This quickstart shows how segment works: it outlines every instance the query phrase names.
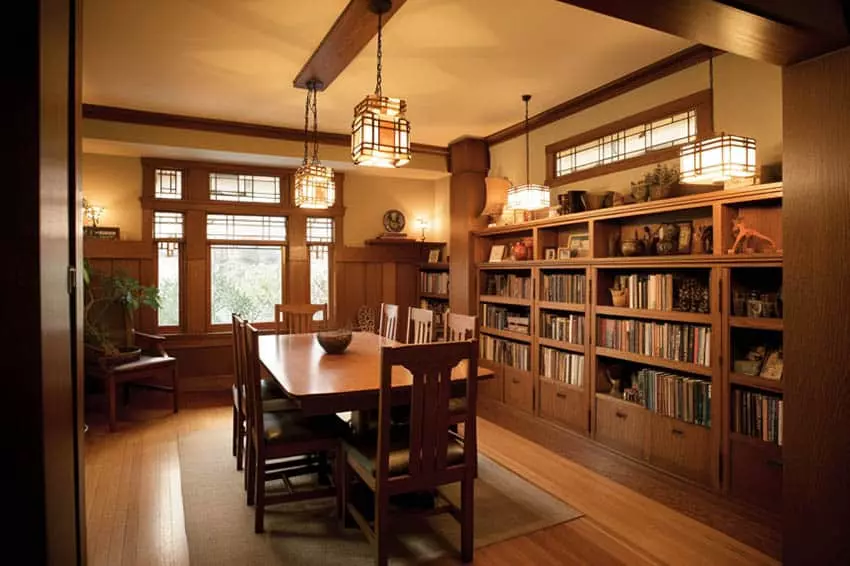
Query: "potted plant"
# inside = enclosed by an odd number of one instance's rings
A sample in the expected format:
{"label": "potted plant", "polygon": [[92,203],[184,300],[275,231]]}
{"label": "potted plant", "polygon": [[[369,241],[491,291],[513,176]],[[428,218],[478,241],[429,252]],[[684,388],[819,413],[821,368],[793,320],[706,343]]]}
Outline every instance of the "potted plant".
{"label": "potted plant", "polygon": [[652,170],[644,174],[640,180],[631,182],[631,191],[634,198],[638,202],[668,198],[672,194],[674,187],[678,184],[679,174],[677,169],[670,167],[666,164],[657,164]]}
{"label": "potted plant", "polygon": [[[121,363],[137,359],[142,351],[134,345],[135,311],[142,307],[159,308],[160,304],[158,289],[154,287],[141,285],[138,280],[121,271],[111,274],[95,273],[88,262],[84,262],[83,275],[85,290],[84,323],[85,341],[86,349],[100,360],[109,363]],[[116,332],[118,326],[120,331]]]}

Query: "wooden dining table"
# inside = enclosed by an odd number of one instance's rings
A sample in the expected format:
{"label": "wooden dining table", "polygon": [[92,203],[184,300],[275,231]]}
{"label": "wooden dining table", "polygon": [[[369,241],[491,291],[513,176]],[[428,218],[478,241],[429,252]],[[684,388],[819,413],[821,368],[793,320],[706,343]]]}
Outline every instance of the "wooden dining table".
{"label": "wooden dining table", "polygon": [[[276,334],[260,335],[258,347],[260,362],[271,377],[298,403],[305,414],[316,415],[370,410],[378,408],[381,368],[381,348],[385,346],[399,346],[403,344],[369,332],[354,332],[349,347],[341,354],[327,354],[318,342],[314,333],[282,335]],[[409,404],[412,376],[405,368],[398,366],[393,368],[393,405]],[[452,372],[453,385],[456,384],[456,395],[463,395],[468,374],[467,363],[462,361]],[[493,378],[494,374],[492,370],[478,366],[477,380]]]}

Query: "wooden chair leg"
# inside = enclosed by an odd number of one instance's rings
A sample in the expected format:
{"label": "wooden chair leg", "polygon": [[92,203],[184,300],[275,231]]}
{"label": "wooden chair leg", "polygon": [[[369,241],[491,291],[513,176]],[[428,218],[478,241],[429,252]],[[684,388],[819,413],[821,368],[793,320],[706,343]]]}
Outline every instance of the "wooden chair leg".
{"label": "wooden chair leg", "polygon": [[334,482],[336,489],[337,516],[339,520],[342,520],[345,512],[344,489],[344,470],[345,464],[342,446],[339,444],[334,454]]}
{"label": "wooden chair leg", "polygon": [[[238,415],[239,411],[234,403],[232,414],[232,454],[235,458],[237,455],[237,442],[238,428],[237,430],[238,422]],[[237,464],[237,469],[240,469],[238,462]]]}
{"label": "wooden chair leg", "polygon": [[463,563],[467,563],[472,562],[474,550],[474,481],[473,477],[469,476],[461,482],[461,557]]}
{"label": "wooden chair leg", "polygon": [[173,413],[177,413],[179,408],[180,395],[179,386],[179,381],[176,363],[172,373],[172,383],[173,405]]}
{"label": "wooden chair leg", "polygon": [[237,411],[236,422],[236,442],[237,440],[236,448],[237,470],[243,470],[246,458],[245,453],[245,431],[242,416],[239,411]]}
{"label": "wooden chair leg", "polygon": [[266,485],[265,470],[265,463],[262,458],[256,458],[254,463],[255,469],[254,479],[255,495],[255,533],[259,534],[264,532],[265,489]]}
{"label": "wooden chair leg", "polygon": [[116,405],[116,385],[114,376],[110,375],[106,378],[107,394],[108,414],[109,428],[110,432],[114,432],[117,428]]}
{"label": "wooden chair leg", "polygon": [[351,478],[350,469],[347,463],[344,448],[341,451],[341,480],[338,488],[341,493],[342,505],[340,517],[340,521],[343,528],[350,528],[354,526],[354,522],[348,511],[348,504],[350,500],[351,490]]}
{"label": "wooden chair leg", "polygon": [[247,492],[247,505],[251,506],[255,504],[255,493],[256,489],[255,480],[255,469],[256,463],[255,448],[249,434],[246,438],[246,464],[245,477]]}
{"label": "wooden chair leg", "polygon": [[376,566],[387,566],[389,558],[388,546],[389,524],[389,499],[386,495],[381,494],[379,490],[375,497],[375,508],[374,512],[375,520],[374,524],[375,534],[375,562]]}

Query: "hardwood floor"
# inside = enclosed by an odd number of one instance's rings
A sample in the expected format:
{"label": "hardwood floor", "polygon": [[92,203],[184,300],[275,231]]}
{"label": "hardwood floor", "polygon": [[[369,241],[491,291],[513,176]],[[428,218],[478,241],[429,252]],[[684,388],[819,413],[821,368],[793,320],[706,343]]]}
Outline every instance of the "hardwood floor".
{"label": "hardwood floor", "polygon": [[[480,451],[585,513],[581,519],[476,550],[475,563],[496,566],[596,564],[601,565],[688,564],[777,564],[775,560],[719,531],[483,419],[479,426]],[[188,552],[184,526],[177,441],[179,434],[212,427],[229,427],[231,414],[228,395],[185,395],[186,406],[176,415],[170,414],[168,396],[140,392],[129,407],[122,408],[118,433],[106,433],[106,422],[96,404],[89,410],[86,440],[86,492],[88,553],[90,566],[188,566]],[[451,559],[440,561],[440,565],[458,563]]]}

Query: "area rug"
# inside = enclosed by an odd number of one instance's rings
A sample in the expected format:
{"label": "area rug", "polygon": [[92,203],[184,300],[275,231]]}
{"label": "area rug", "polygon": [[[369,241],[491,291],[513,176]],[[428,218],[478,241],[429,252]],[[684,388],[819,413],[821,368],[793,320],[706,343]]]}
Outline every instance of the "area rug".
{"label": "area rug", "polygon": [[[253,508],[246,506],[242,472],[235,471],[235,460],[231,455],[230,429],[211,429],[180,435],[179,442],[181,484],[190,563],[194,566],[238,565],[249,566],[284,565],[293,566],[357,566],[374,564],[372,549],[358,528],[342,529],[335,518],[335,501],[331,498],[272,506],[266,509],[265,533],[258,535],[253,532]],[[480,454],[479,473],[475,488],[475,547],[478,548],[572,520],[581,516],[579,512]],[[393,522],[391,565],[421,564],[444,557],[459,557],[460,526],[449,514],[430,517],[405,517]],[[449,485],[445,492],[450,500],[457,501],[460,489]]]}

